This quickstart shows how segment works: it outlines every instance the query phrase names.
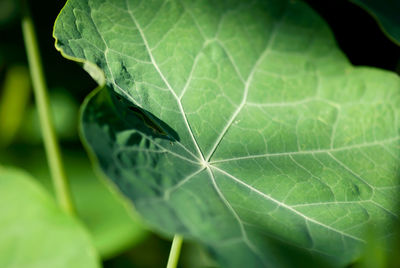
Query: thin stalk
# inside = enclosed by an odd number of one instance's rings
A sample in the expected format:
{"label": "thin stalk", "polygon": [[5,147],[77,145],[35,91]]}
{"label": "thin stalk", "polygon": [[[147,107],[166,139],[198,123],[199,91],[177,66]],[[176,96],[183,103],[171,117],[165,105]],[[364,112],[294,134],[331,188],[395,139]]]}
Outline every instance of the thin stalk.
{"label": "thin stalk", "polygon": [[173,239],[172,245],[171,247],[167,265],[167,268],[176,268],[178,263],[179,259],[180,252],[183,241],[183,237],[179,235],[175,235]]}
{"label": "thin stalk", "polygon": [[33,24],[26,1],[23,1],[22,29],[32,82],[35,99],[38,111],[41,129],[49,167],[57,199],[60,206],[64,211],[70,214],[74,214],[74,208],[70,192],[61,157],[60,151],[51,116],[51,113],[44,74]]}

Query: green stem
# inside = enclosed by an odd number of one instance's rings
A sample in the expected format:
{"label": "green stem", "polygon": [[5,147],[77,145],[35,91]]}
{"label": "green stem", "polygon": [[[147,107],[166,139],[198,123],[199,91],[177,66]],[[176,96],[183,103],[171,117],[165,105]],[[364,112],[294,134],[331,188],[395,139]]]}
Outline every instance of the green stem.
{"label": "green stem", "polygon": [[175,235],[173,239],[172,245],[171,248],[167,265],[167,268],[176,268],[178,263],[179,259],[180,252],[183,241],[183,237],[179,235]]}
{"label": "green stem", "polygon": [[23,5],[22,28],[25,45],[33,87],[36,103],[38,110],[42,134],[48,162],[57,199],[61,208],[69,214],[74,214],[74,208],[69,189],[68,182],[66,178],[59,147],[52,122],[51,113],[44,74],[33,24],[27,5],[26,1],[23,1]]}

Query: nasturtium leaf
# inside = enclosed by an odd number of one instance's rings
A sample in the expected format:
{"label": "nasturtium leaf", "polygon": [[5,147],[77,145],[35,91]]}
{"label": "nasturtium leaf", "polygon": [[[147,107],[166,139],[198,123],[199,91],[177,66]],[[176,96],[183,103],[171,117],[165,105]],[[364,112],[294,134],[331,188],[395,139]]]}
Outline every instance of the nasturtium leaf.
{"label": "nasturtium leaf", "polygon": [[318,255],[330,257],[340,266],[357,258],[365,243],[364,231],[372,227],[378,229],[382,237],[390,237],[393,231],[391,224],[398,221],[396,193],[399,188],[398,173],[399,150],[398,111],[400,100],[400,80],[395,74],[371,68],[354,68],[339,50],[326,23],[304,3],[295,1],[270,0],[250,1],[163,1],[97,0],[85,1],[69,0],[56,21],[54,32],[57,48],[68,58],[97,65],[104,73],[105,89],[90,96],[84,106],[82,121],[84,137],[103,170],[135,205],[137,209],[153,228],[168,235],[178,233],[201,242],[213,252],[223,267],[258,267],[276,264],[271,238],[275,238]]}
{"label": "nasturtium leaf", "polygon": [[394,42],[400,46],[400,1],[396,0],[384,0],[386,1],[378,0],[349,0],[352,2],[363,8],[373,16],[379,24],[387,36]]}
{"label": "nasturtium leaf", "polygon": [[0,267],[8,268],[15,267],[37,268],[42,267],[57,267],[61,268],[80,267],[84,268],[99,267],[99,260],[88,233],[80,223],[70,216],[61,211],[55,202],[37,182],[31,176],[24,172],[13,168],[0,167],[0,206],[2,214],[0,218]]}

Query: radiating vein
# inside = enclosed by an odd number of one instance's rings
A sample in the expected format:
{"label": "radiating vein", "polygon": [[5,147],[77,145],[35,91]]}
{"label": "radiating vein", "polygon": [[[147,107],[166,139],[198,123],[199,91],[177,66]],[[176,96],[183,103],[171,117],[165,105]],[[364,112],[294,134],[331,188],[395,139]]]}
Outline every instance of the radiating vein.
{"label": "radiating vein", "polygon": [[337,158],[330,152],[328,152],[328,155],[343,168],[346,170],[355,177],[363,183],[367,185],[372,191],[374,191],[374,187],[368,182],[358,174],[356,173],[344,163]]}
{"label": "radiating vein", "polygon": [[319,225],[334,232],[338,233],[342,235],[361,242],[365,243],[365,241],[359,238],[339,230],[332,227],[316,220],[307,216],[304,214],[296,210],[290,206],[275,199],[257,189],[234,176],[226,171],[214,166],[211,168],[215,169],[239,184],[244,186],[257,194],[270,201],[294,213],[307,221],[313,222],[314,224]]}
{"label": "radiating vein", "polygon": [[259,252],[259,251],[257,247],[249,240],[248,236],[241,219],[235,210],[225,197],[217,184],[213,173],[211,169],[208,166],[207,170],[210,176],[213,186],[221,200],[226,206],[237,222],[241,231],[243,238],[243,240],[245,243],[250,249],[252,251],[259,257],[262,262],[266,265],[265,260],[262,256],[264,255]]}
{"label": "radiating vein", "polygon": [[[147,139],[150,142],[164,151],[181,159],[192,163],[200,165],[201,163],[198,162],[188,158],[180,154],[178,154],[173,151],[169,150],[157,142],[153,139],[149,137],[144,133],[140,131],[135,129],[136,130],[127,130],[128,134],[130,131],[132,134],[136,132],[137,133],[141,134],[143,138]],[[195,158],[193,159],[197,159],[197,157],[190,151],[184,146],[179,142],[177,142],[177,144],[192,156]],[[125,148],[128,150],[131,148]]]}
{"label": "radiating vein", "polygon": [[205,170],[205,167],[203,167],[199,169],[183,178],[176,184],[165,190],[164,195],[164,197],[167,201],[169,198],[171,193],[173,192],[184,185],[184,184],[188,182],[197,175],[204,170]]}
{"label": "radiating vein", "polygon": [[241,102],[217,138],[206,158],[207,163],[212,156],[225,135],[228,130],[246,103],[248,94],[249,88],[251,84],[255,73],[267,54],[268,54],[275,39],[277,33],[277,29],[280,24],[275,24],[275,25],[272,31],[271,36],[267,43],[266,47],[257,60],[253,66],[246,81],[245,80],[244,90]]}
{"label": "radiating vein", "polygon": [[364,148],[369,147],[380,146],[384,147],[384,144],[391,143],[400,140],[400,137],[394,137],[388,139],[367,143],[339,147],[332,149],[305,150],[301,151],[297,151],[277,153],[272,153],[258,154],[228,158],[217,160],[211,161],[210,164],[214,164],[226,162],[245,160],[261,158],[277,157],[286,156],[316,154],[338,152],[344,151]]}
{"label": "radiating vein", "polygon": [[136,20],[135,17],[130,8],[129,2],[130,1],[126,0],[126,3],[128,10],[129,15],[131,19],[134,23],[143,41],[147,51],[152,63],[153,63],[154,67],[176,100],[181,114],[183,118],[188,131],[195,146],[199,156],[199,157],[203,163],[204,162],[204,158],[200,148],[194,136],[186,116],[185,112],[181,103],[178,97],[165,77],[158,66],[152,53],[151,49],[143,32],[140,26]]}

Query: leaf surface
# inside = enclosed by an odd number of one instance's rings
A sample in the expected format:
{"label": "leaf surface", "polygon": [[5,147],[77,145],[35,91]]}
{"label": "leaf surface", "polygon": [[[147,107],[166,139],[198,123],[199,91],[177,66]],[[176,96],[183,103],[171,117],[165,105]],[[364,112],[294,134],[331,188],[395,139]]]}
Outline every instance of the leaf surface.
{"label": "leaf surface", "polygon": [[86,268],[99,267],[98,257],[87,232],[76,220],[65,214],[59,209],[49,195],[26,173],[16,169],[0,167],[0,206],[2,213],[0,220],[0,266],[5,268],[18,267],[57,267],[61,268],[78,267]]}
{"label": "leaf surface", "polygon": [[55,26],[56,47],[67,57],[97,65],[104,74],[106,89],[92,94],[86,101],[82,120],[84,137],[103,170],[131,200],[150,225],[168,235],[179,233],[202,242],[213,251],[224,267],[257,267],[277,264],[270,238],[277,238],[316,254],[332,257],[341,265],[358,257],[364,242],[364,230],[370,225],[378,226],[383,236],[391,236],[390,222],[399,219],[395,196],[398,188],[398,134],[399,79],[395,74],[370,68],[354,68],[338,49],[327,25],[305,3],[290,1],[97,1],[78,1],[70,0],[61,12]]}

